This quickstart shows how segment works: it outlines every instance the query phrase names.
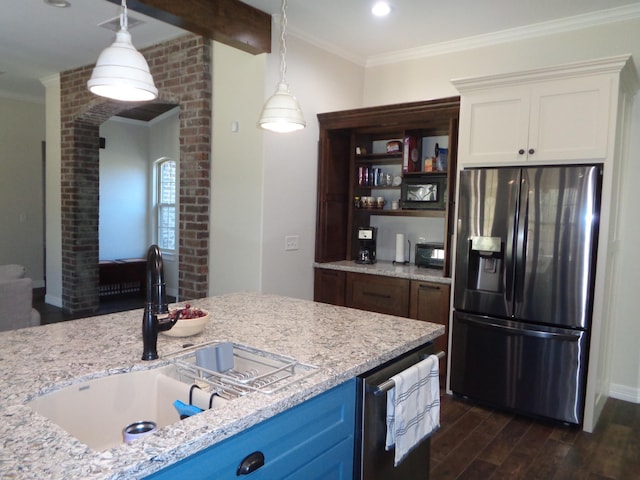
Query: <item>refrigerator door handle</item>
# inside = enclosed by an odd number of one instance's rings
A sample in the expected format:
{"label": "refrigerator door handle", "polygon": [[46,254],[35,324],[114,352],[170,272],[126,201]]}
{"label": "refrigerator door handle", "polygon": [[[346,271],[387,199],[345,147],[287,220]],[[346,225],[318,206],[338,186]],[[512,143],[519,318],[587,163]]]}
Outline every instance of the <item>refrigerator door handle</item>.
{"label": "refrigerator door handle", "polygon": [[491,329],[498,329],[521,336],[571,341],[578,341],[584,332],[580,331],[563,333],[557,332],[526,329],[519,328],[483,320],[477,320],[464,316],[460,316],[459,319],[467,323],[473,324],[477,327]]}
{"label": "refrigerator door handle", "polygon": [[[511,215],[507,226],[508,232],[505,248],[506,248],[504,276],[505,294],[505,300],[507,304],[507,314],[513,315],[516,298],[514,290],[514,277],[516,269],[518,241],[518,235],[519,215],[516,213]],[[514,212],[518,212],[520,201],[519,192],[518,195],[509,197],[509,209]],[[519,170],[517,176],[518,183],[521,182],[521,171]]]}
{"label": "refrigerator door handle", "polygon": [[524,284],[526,272],[526,247],[528,239],[529,209],[529,197],[530,183],[526,171],[522,172],[518,211],[518,216],[514,256],[515,263],[514,268],[514,296],[513,303],[517,304],[522,301],[524,293]]}

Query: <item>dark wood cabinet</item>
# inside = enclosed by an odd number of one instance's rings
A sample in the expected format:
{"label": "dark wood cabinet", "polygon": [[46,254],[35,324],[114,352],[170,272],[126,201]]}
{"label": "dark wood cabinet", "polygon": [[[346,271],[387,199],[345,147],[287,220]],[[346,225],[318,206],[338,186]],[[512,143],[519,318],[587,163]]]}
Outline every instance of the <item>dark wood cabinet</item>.
{"label": "dark wood cabinet", "polygon": [[[446,333],[434,340],[434,351],[448,352],[448,331],[450,303],[450,284],[434,281],[414,280],[371,274],[360,273],[316,267],[315,272],[314,297],[315,301],[415,319],[443,325]],[[446,380],[447,362],[446,356],[440,362],[440,385],[444,388]]]}
{"label": "dark wood cabinet", "polygon": [[[409,317],[415,319],[440,324],[445,326],[445,334],[439,337],[434,340],[435,351],[443,351],[448,352],[447,342],[448,338],[449,309],[450,301],[450,285],[446,284],[412,280],[410,290],[410,300]],[[446,378],[446,368],[447,362],[445,357],[440,362],[440,368],[441,386],[444,386],[443,380]]]}
{"label": "dark wood cabinet", "polygon": [[[451,248],[457,159],[459,97],[318,114],[320,128],[319,149],[315,261],[320,263],[355,259],[357,255],[357,228],[371,226],[373,216],[414,217],[438,217],[444,219],[444,239],[445,249],[444,276],[449,276]],[[399,209],[391,209],[392,199],[400,200],[404,181],[414,176],[432,174],[441,187],[437,203],[409,208],[401,204]],[[424,150],[403,145],[410,139],[416,139],[416,146],[423,142],[425,150],[429,139],[446,137],[448,142],[447,164],[437,172],[424,172]],[[384,198],[384,207],[364,207],[356,202],[356,198]],[[370,173],[377,168],[387,177],[382,183],[368,176],[366,181],[362,181],[362,171]],[[418,166],[405,168],[410,149],[416,152]],[[385,144],[394,148],[385,149]]]}
{"label": "dark wood cabinet", "polygon": [[349,235],[348,224],[350,202],[349,197],[349,159],[351,136],[348,130],[320,129],[320,158],[318,169],[317,225],[315,251],[315,259],[319,262],[326,262],[347,259],[346,246],[346,239]]}
{"label": "dark wood cabinet", "polygon": [[[460,97],[317,114],[320,125],[315,260],[317,264],[356,260],[358,252],[357,228],[375,226],[381,221],[394,217],[393,221],[412,226],[426,218],[439,218],[444,222],[442,241],[445,249],[443,276],[449,278],[455,207],[459,111]],[[381,275],[338,270],[316,266],[314,274],[314,297],[316,301],[404,317],[408,317],[448,325],[449,285]],[[416,183],[437,184],[438,200],[430,205],[401,201],[403,193]],[[447,150],[447,162],[430,162],[431,173],[425,169],[425,159],[436,154],[432,146],[438,144]],[[447,335],[438,339],[437,347],[446,351]],[[365,198],[369,201],[383,197],[382,203],[366,204],[355,200]],[[399,208],[391,209],[392,200],[399,200]],[[445,371],[446,362],[442,362],[441,369]],[[409,167],[408,160],[415,163]]]}
{"label": "dark wood cabinet", "polygon": [[408,317],[409,311],[409,303],[410,281],[405,279],[373,275],[347,272],[346,299],[346,306],[369,311],[405,317]]}
{"label": "dark wood cabinet", "polygon": [[346,284],[346,272],[319,268],[314,268],[314,301],[331,304],[339,306],[345,306]]}

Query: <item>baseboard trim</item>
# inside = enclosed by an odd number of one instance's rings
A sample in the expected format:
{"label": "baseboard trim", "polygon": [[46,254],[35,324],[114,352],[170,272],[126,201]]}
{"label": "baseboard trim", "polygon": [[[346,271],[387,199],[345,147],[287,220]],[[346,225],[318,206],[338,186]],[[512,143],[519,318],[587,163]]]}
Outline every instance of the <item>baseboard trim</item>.
{"label": "baseboard trim", "polygon": [[54,296],[47,294],[45,294],[45,303],[52,305],[56,307],[62,308],[62,301],[61,297]]}
{"label": "baseboard trim", "polygon": [[610,384],[609,396],[613,398],[638,404],[640,404],[640,389],[617,384]]}

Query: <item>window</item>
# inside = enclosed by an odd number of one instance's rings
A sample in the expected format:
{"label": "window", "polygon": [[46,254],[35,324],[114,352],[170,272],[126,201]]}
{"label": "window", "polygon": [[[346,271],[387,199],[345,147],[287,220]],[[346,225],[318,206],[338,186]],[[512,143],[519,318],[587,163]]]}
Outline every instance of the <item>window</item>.
{"label": "window", "polygon": [[157,242],[160,249],[168,251],[176,251],[176,162],[172,160],[161,160],[156,164],[157,184]]}

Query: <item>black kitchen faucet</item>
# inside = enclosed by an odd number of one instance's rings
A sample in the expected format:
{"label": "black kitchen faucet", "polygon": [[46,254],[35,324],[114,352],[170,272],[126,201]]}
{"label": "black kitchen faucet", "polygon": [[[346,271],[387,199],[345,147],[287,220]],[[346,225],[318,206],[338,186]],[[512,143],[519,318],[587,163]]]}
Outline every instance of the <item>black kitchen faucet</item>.
{"label": "black kitchen faucet", "polygon": [[157,349],[157,339],[159,331],[165,331],[170,329],[174,326],[178,319],[180,311],[176,311],[176,316],[172,319],[169,314],[169,310],[166,301],[166,285],[164,279],[162,256],[158,245],[151,245],[148,250],[146,272],[147,294],[142,323],[143,347],[142,360],[154,360],[158,358]]}

